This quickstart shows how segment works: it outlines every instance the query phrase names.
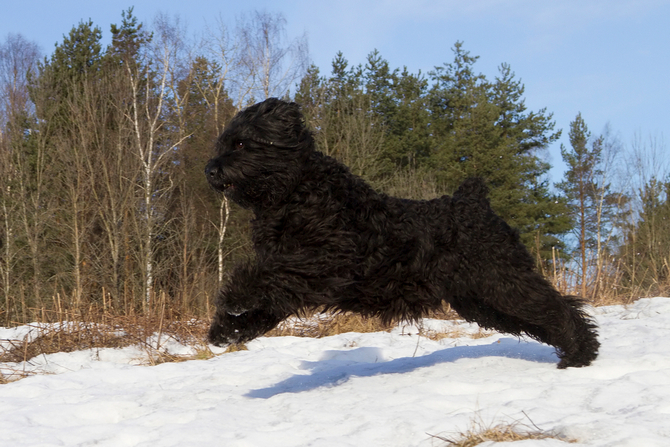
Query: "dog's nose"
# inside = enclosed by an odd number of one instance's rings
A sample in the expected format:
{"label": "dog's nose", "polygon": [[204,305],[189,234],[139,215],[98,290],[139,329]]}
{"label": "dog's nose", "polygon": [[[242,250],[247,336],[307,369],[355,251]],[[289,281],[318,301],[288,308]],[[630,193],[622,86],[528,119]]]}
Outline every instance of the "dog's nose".
{"label": "dog's nose", "polygon": [[218,166],[214,161],[215,160],[210,160],[205,169],[205,174],[208,179],[210,179],[214,178],[218,175],[219,171],[219,167]]}

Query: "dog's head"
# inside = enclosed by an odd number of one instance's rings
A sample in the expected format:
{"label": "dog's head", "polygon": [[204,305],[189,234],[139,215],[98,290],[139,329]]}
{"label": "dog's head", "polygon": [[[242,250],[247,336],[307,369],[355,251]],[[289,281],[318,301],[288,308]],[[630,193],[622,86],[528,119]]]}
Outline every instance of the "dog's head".
{"label": "dog's head", "polygon": [[313,148],[313,139],[311,134],[306,128],[303,117],[297,104],[271,98],[237,113],[217,140],[216,147],[217,156],[209,161],[205,170],[206,177],[213,188],[224,193],[238,204],[246,208],[262,208],[280,201],[295,188],[302,172],[302,167]]}

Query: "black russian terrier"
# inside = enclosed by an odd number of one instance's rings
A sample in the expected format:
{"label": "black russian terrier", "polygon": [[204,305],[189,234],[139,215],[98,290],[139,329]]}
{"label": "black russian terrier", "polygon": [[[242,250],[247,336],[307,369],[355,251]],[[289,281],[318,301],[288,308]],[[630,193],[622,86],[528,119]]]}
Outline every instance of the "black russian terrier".
{"label": "black russian terrier", "polygon": [[238,265],[217,297],[215,315],[209,331],[209,341],[217,345],[249,341],[267,332],[287,317],[305,309],[333,310],[380,317],[384,321],[403,320],[414,321],[447,303],[465,319],[481,326],[518,336],[523,334],[555,347],[560,360],[558,368],[587,366],[596,358],[599,346],[595,324],[583,311],[583,303],[575,296],[563,296],[535,270],[534,260],[519,239],[518,232],[507,225],[490,207],[484,182],[476,178],[467,179],[453,195],[426,201],[399,199],[375,191],[340,162],[315,150],[314,141],[297,104],[269,98],[236,114],[217,141],[217,156],[208,162],[205,172],[210,185],[255,215],[251,223],[255,260]]}

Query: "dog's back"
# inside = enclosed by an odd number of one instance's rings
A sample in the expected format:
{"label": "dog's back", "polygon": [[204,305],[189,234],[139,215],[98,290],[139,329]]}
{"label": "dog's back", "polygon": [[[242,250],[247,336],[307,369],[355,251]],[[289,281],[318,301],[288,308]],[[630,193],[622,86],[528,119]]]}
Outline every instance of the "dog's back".
{"label": "dog's back", "polygon": [[453,195],[453,200],[474,200],[479,201],[484,200],[486,201],[489,190],[484,180],[479,177],[470,177],[464,181]]}

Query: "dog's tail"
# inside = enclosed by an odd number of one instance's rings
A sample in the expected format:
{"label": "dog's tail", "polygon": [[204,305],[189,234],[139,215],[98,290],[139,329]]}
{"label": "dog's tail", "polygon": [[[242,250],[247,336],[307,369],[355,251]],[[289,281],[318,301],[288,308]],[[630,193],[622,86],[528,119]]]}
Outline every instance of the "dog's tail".
{"label": "dog's tail", "polygon": [[479,177],[470,177],[464,181],[453,195],[454,200],[462,199],[477,200],[486,200],[489,190],[484,180]]}

